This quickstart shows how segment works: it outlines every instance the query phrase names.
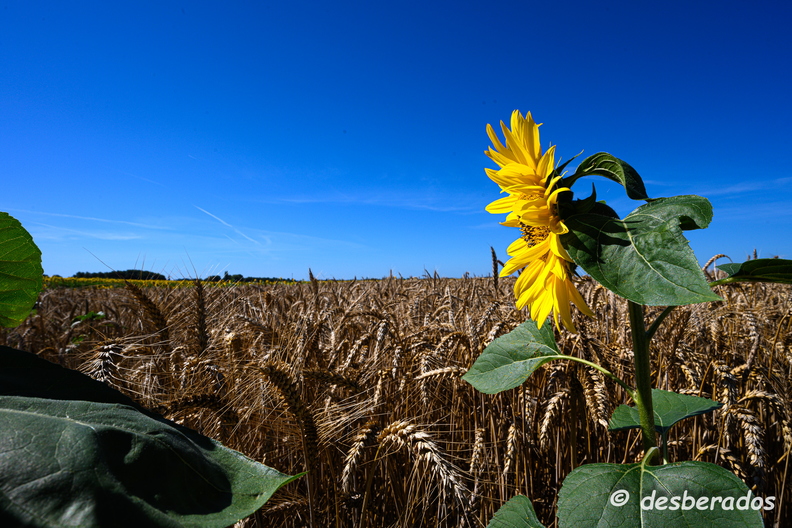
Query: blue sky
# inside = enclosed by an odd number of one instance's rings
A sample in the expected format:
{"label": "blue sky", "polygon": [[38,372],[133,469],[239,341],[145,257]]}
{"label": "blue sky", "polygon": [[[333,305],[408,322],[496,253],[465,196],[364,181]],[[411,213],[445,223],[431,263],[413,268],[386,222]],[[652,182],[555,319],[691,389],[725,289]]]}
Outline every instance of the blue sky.
{"label": "blue sky", "polygon": [[[177,277],[219,273],[306,278],[309,266],[319,278],[383,277],[389,273],[419,276],[426,270],[446,276],[490,274],[490,245],[506,260],[505,249],[517,234],[483,209],[499,192],[485,174],[486,124],[508,119],[513,109],[531,111],[541,126],[542,145],[555,144],[561,159],[607,151],[627,161],[641,173],[652,197],[694,193],[710,198],[716,211],[710,228],[688,236],[700,261],[722,252],[741,262],[756,247],[760,256],[792,258],[792,164],[790,160],[792,3],[779,1],[664,2],[222,2],[39,2],[31,0],[0,4],[0,206],[25,224],[43,251],[45,273],[68,276],[76,272],[139,267]],[[635,206],[618,187],[601,179],[584,179],[575,188],[582,197],[594,181],[600,196],[624,215]]]}

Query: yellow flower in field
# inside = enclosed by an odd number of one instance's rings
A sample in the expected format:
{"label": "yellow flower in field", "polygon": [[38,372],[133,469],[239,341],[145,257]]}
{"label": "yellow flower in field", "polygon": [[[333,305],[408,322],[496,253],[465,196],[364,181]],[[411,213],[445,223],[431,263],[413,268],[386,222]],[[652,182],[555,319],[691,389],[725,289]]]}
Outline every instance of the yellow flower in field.
{"label": "yellow flower in field", "polygon": [[571,280],[572,260],[560,242],[560,235],[569,232],[557,212],[558,195],[571,189],[556,186],[561,176],[552,177],[554,170],[554,146],[543,154],[540,147],[538,126],[529,112],[524,118],[516,109],[511,116],[511,130],[501,123],[506,142],[504,147],[491,126],[487,125],[487,132],[494,146],[485,153],[500,166],[499,170],[485,169],[487,175],[509,195],[493,202],[485,209],[492,213],[508,213],[503,225],[520,228],[522,236],[510,245],[507,252],[511,257],[499,275],[507,276],[520,269],[524,268],[515,284],[514,291],[518,310],[528,305],[532,318],[540,328],[552,311],[557,328],[562,322],[569,331],[576,331],[571,317],[570,302],[574,303],[584,314],[593,315]]}

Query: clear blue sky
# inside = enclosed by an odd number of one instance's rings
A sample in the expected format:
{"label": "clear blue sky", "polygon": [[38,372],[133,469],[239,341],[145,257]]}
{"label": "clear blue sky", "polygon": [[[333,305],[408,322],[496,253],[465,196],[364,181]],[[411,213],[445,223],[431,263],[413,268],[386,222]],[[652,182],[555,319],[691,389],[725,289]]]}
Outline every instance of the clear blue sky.
{"label": "clear blue sky", "polygon": [[[532,112],[541,126],[542,145],[555,144],[562,159],[607,151],[629,162],[642,174],[651,197],[698,193],[711,199],[716,213],[710,229],[689,236],[700,261],[722,252],[741,262],[756,247],[760,256],[792,258],[792,153],[789,128],[792,121],[792,3],[786,1],[614,2],[569,1],[503,2],[301,2],[47,2],[10,0],[0,5],[0,207],[23,222],[43,251],[45,273],[68,276],[76,272],[139,267],[177,277],[219,273],[305,278],[309,266],[319,278],[383,277],[389,273],[420,276],[425,269],[446,276],[490,274],[490,245],[502,259],[517,230],[498,225],[504,217],[483,211],[500,194],[485,174],[486,124],[508,119],[513,109]],[[624,215],[634,207],[619,189],[601,179],[585,179],[575,187],[581,198],[595,181],[599,194]]]}

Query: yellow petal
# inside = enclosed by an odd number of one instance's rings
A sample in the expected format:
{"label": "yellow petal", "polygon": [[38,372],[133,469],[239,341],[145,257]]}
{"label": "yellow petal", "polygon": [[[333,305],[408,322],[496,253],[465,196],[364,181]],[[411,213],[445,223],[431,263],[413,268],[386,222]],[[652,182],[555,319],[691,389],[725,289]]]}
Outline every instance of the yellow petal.
{"label": "yellow petal", "polygon": [[516,213],[512,212],[507,215],[506,220],[500,224],[509,227],[520,227],[520,222],[519,217]]}
{"label": "yellow petal", "polygon": [[554,154],[555,146],[551,146],[548,150],[538,161],[536,168],[536,173],[544,179],[545,179],[553,172],[554,164]]}
{"label": "yellow petal", "polygon": [[532,261],[542,257],[551,250],[549,242],[546,239],[534,245],[529,247],[527,243],[524,239],[520,238],[511,243],[507,250],[507,254],[514,256],[519,256],[519,258]]}
{"label": "yellow petal", "polygon": [[552,254],[548,257],[546,266],[552,274],[560,279],[565,280],[568,278],[567,263],[562,259]]}
{"label": "yellow petal", "polygon": [[529,111],[523,119],[518,109],[512,113],[511,120],[511,128],[515,136],[523,147],[528,158],[534,161],[533,167],[537,167],[535,162],[541,157],[541,148],[539,140],[539,134],[538,127]]}
{"label": "yellow petal", "polygon": [[544,323],[551,312],[553,308],[553,298],[552,293],[546,292],[532,308],[532,319],[534,319],[539,327]]}
{"label": "yellow petal", "polygon": [[504,266],[500,272],[500,276],[505,277],[526,266],[530,261],[523,258],[517,257],[513,257],[506,262]]}
{"label": "yellow petal", "polygon": [[569,230],[563,221],[557,217],[552,218],[550,223],[549,228],[551,232],[557,235],[561,235],[569,232]]}
{"label": "yellow petal", "polygon": [[544,192],[545,190],[543,186],[535,184],[532,182],[520,181],[505,188],[506,191],[515,194],[521,194],[540,197],[536,199],[541,199],[543,203],[547,203],[544,197]]}
{"label": "yellow petal", "polygon": [[487,124],[486,129],[487,134],[490,140],[493,144],[495,148],[498,152],[502,152],[506,150],[505,146],[501,143],[498,137],[493,128],[490,124]]}
{"label": "yellow petal", "polygon": [[504,265],[499,275],[505,277],[526,266],[530,261],[526,259],[519,257],[511,257]]}
{"label": "yellow petal", "polygon": [[522,238],[518,238],[511,243],[507,248],[507,254],[513,255],[519,251],[527,246],[527,243]]}
{"label": "yellow petal", "polygon": [[559,281],[555,287],[555,295],[557,302],[555,317],[556,326],[560,331],[559,318],[563,321],[564,326],[569,330],[574,332],[576,331],[575,326],[572,320],[569,305],[568,291],[566,281]]}
{"label": "yellow petal", "polygon": [[556,233],[552,233],[548,236],[549,244],[553,254],[559,258],[569,262],[573,262],[566,250],[561,243],[560,237]]}
{"label": "yellow petal", "polygon": [[513,159],[519,163],[527,165],[531,167],[534,172],[536,169],[536,161],[529,156],[524,150],[523,146],[508,128],[502,123],[502,128],[506,142],[506,145],[513,157]]}
{"label": "yellow petal", "polygon": [[516,160],[509,156],[509,151],[505,150],[502,152],[496,151],[490,148],[484,153],[489,157],[496,163],[501,167],[509,163],[515,162]]}
{"label": "yellow petal", "polygon": [[594,315],[593,311],[589,308],[577,289],[574,285],[570,285],[568,291],[570,295],[571,301],[577,306],[580,311],[586,315],[593,317]]}
{"label": "yellow petal", "polygon": [[513,211],[518,202],[518,197],[514,195],[512,195],[496,200],[486,206],[485,211],[495,214],[506,213],[514,212]]}
{"label": "yellow petal", "polygon": [[558,195],[562,192],[571,191],[568,187],[563,187],[555,190],[547,196],[546,200],[548,204],[554,205],[557,204],[558,199]]}
{"label": "yellow petal", "polygon": [[541,181],[534,168],[524,163],[510,162],[503,166],[500,171],[505,176],[513,176],[517,178],[518,182],[531,183],[535,185],[541,185]]}
{"label": "yellow petal", "polygon": [[524,224],[537,227],[546,227],[550,222],[551,216],[548,210],[544,208],[528,207],[519,207],[518,203],[518,207],[514,210]]}
{"label": "yellow petal", "polygon": [[521,184],[521,180],[516,176],[504,174],[500,171],[496,171],[492,169],[485,168],[485,172],[489,178],[493,180],[496,183],[504,190],[509,187]]}

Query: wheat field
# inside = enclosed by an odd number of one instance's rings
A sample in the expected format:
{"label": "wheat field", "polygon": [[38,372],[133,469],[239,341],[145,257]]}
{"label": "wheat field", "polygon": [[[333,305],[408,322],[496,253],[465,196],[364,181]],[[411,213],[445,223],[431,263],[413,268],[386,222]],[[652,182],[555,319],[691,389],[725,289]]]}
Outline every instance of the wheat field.
{"label": "wheat field", "polygon": [[[47,289],[41,295],[36,314],[18,328],[0,332],[3,344],[37,353],[54,362],[85,373],[133,397],[143,405],[289,475],[308,470],[308,475],[284,487],[260,510],[237,527],[483,527],[504,501],[519,493],[528,495],[545,525],[554,526],[555,501],[561,482],[573,467],[590,462],[636,462],[642,449],[638,431],[609,433],[606,424],[615,406],[628,400],[620,387],[594,370],[572,362],[556,361],[542,368],[521,387],[496,395],[483,395],[459,379],[489,342],[525,321],[526,314],[513,309],[512,279],[474,278],[427,278],[333,281],[212,288],[196,281],[192,288]],[[738,474],[758,496],[776,496],[776,508],[765,513],[766,525],[777,527],[792,518],[792,480],[789,469],[792,444],[792,286],[756,284],[716,288],[726,302],[676,308],[653,340],[653,386],[716,399],[724,404],[720,410],[679,423],[670,433],[670,459],[712,461]],[[580,334],[556,333],[561,351],[597,362],[632,384],[632,362],[626,303],[590,280],[582,279],[579,288],[598,319],[575,315]],[[106,317],[78,317],[101,311]],[[661,310],[648,309],[648,320]]]}

